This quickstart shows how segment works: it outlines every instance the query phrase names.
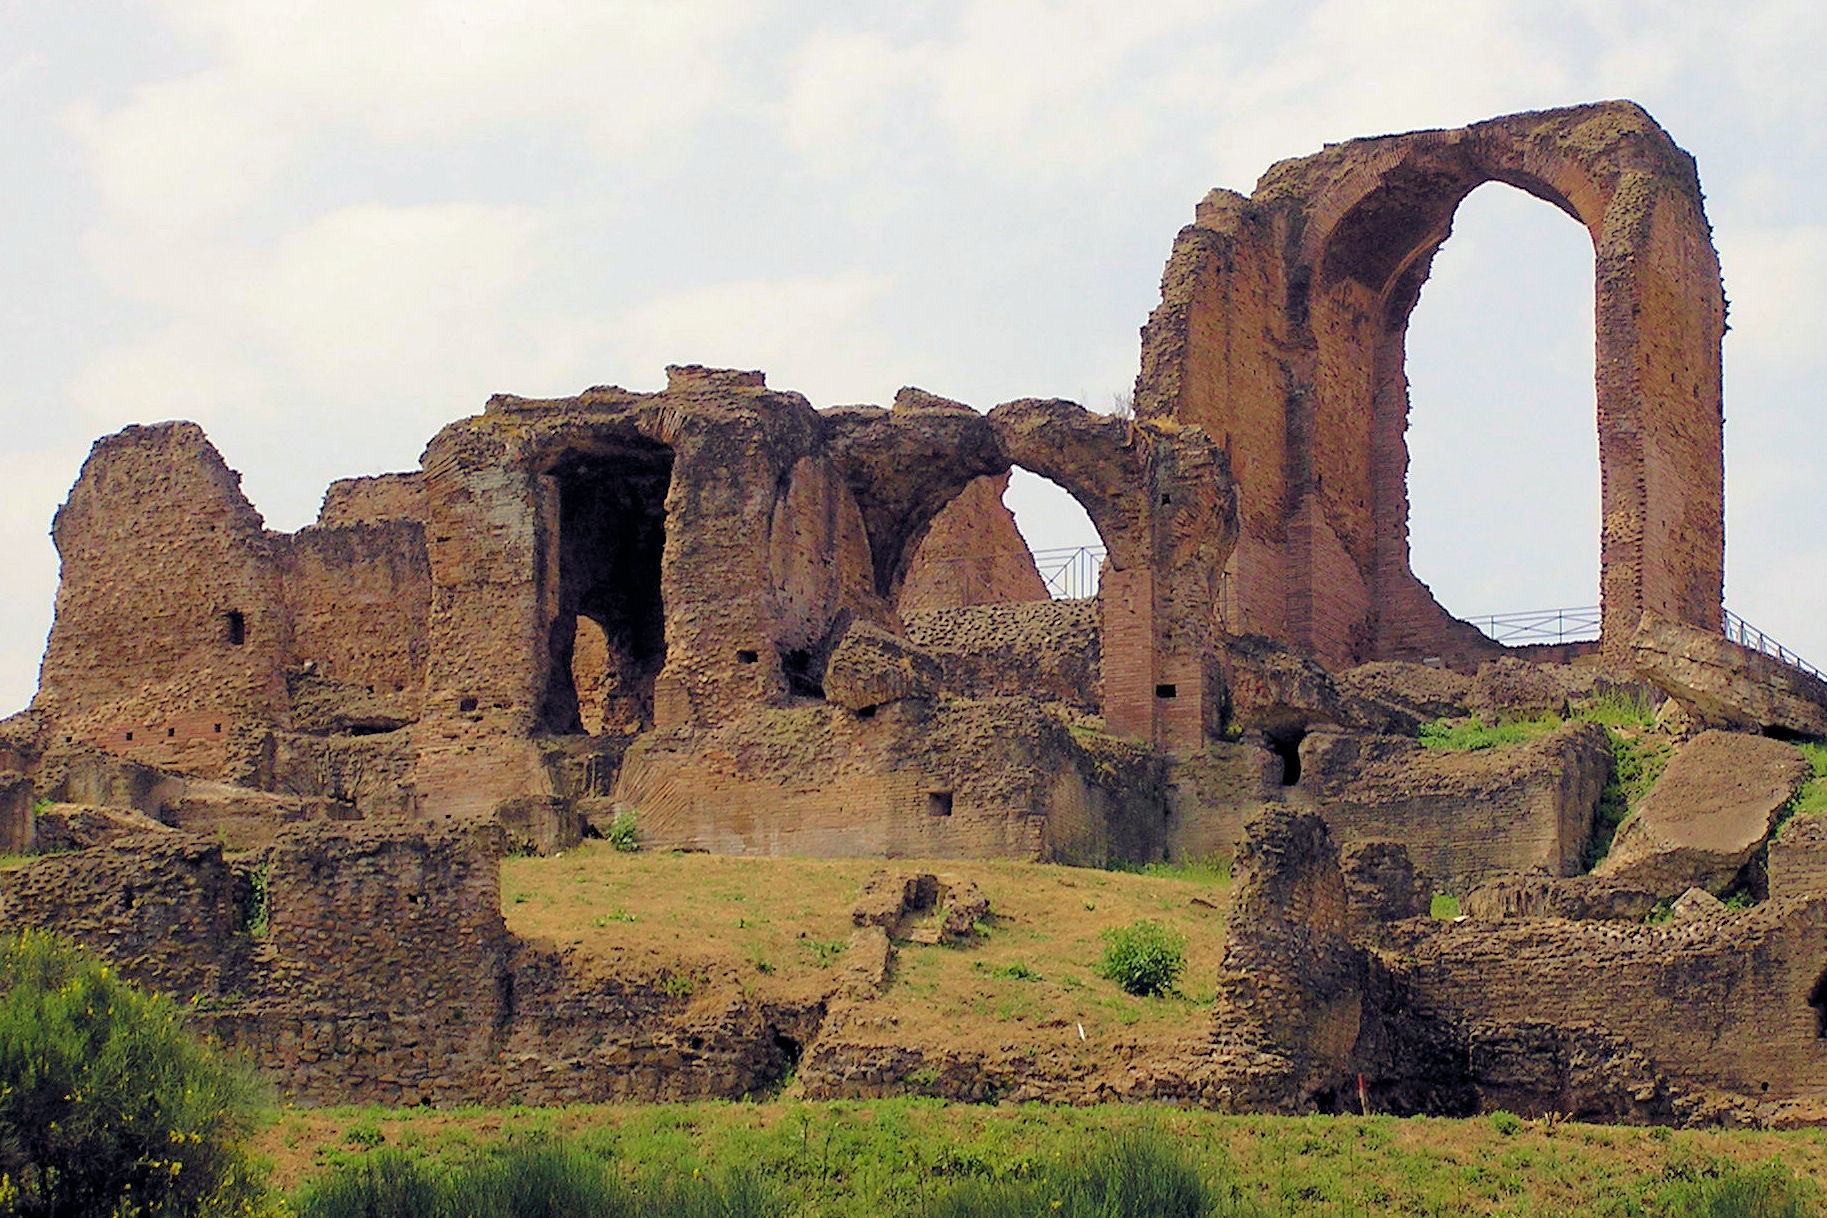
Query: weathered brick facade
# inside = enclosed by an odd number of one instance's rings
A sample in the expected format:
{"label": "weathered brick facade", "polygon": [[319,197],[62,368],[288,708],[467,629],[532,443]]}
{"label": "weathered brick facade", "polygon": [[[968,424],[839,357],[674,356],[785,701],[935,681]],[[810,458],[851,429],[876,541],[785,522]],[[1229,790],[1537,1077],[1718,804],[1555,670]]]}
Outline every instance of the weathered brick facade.
{"label": "weathered brick facade", "polygon": [[1226,572],[1226,627],[1277,638],[1337,666],[1386,658],[1473,658],[1491,652],[1489,642],[1445,613],[1409,570],[1404,338],[1410,314],[1459,203],[1477,186],[1496,180],[1527,190],[1589,229],[1595,252],[1598,432],[1602,491],[1601,589],[1606,646],[1623,648],[1644,611],[1716,632],[1723,581],[1721,346],[1725,300],[1694,163],[1639,107],[1624,101],[1496,118],[1464,128],[1348,141],[1270,168],[1249,197],[1214,189],[1178,237],[1163,280],[1163,300],[1145,328],[1137,414],[1201,424],[1230,458],[1240,498],[1241,538]]}

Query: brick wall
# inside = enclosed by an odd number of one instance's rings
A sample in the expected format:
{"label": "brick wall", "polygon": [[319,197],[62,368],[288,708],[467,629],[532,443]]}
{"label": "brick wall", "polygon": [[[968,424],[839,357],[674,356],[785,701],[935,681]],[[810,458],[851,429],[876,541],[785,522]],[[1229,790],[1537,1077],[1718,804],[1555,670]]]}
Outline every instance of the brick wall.
{"label": "brick wall", "polygon": [[1693,163],[1636,105],[1616,102],[1495,119],[1462,129],[1351,141],[1272,168],[1250,198],[1214,190],[1179,236],[1163,277],[1163,299],[1145,330],[1138,412],[1202,424],[1231,459],[1244,534],[1224,597],[1232,625],[1303,648],[1335,667],[1382,657],[1476,659],[1488,646],[1450,619],[1409,571],[1404,334],[1432,258],[1463,196],[1487,180],[1516,184],[1575,216],[1594,236],[1597,294],[1597,388],[1602,485],[1601,580],[1606,638],[1619,647],[1646,608],[1698,627],[1717,629],[1723,556],[1720,366],[1724,300]]}

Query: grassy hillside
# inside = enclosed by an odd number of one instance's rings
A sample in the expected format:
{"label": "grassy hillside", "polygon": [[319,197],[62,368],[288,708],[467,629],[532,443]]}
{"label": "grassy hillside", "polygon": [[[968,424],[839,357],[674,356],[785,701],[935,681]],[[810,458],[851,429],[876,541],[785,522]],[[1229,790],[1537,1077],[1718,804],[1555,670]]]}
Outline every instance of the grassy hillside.
{"label": "grassy hillside", "polygon": [[[596,841],[557,857],[508,859],[503,866],[502,907],[509,926],[517,934],[574,948],[581,967],[689,978],[688,984],[757,988],[830,987],[853,928],[849,912],[864,880],[875,870],[942,872],[969,878],[988,896],[992,910],[977,943],[962,947],[901,945],[888,993],[870,1005],[870,1016],[903,1028],[941,1027],[945,1040],[962,1045],[1041,1035],[1089,1044],[1101,1033],[1147,1037],[1192,1035],[1203,1024],[1222,950],[1229,877],[1217,868],[1158,868],[1146,874],[997,861],[835,860],[745,858],[699,854],[621,854]],[[1179,996],[1135,999],[1095,973],[1105,930],[1154,918],[1186,936],[1188,968]]]}
{"label": "grassy hillside", "polygon": [[[679,1177],[750,1170],[785,1194],[792,1214],[839,1218],[915,1213],[950,1182],[1018,1178],[1051,1161],[1071,1160],[1125,1130],[1154,1126],[1186,1151],[1207,1177],[1278,1215],[1574,1215],[1611,1216],[1692,1214],[1683,1199],[1713,1180],[1766,1161],[1809,1186],[1827,1177],[1827,1135],[1820,1131],[1679,1131],[1524,1121],[1503,1114],[1463,1121],[1374,1117],[1235,1117],[1146,1106],[1080,1108],[950,1105],[925,1099],[865,1102],[668,1105],[453,1111],[332,1109],[288,1113],[263,1138],[262,1149],[276,1159],[278,1184],[287,1188],[378,1146],[452,1163],[506,1137],[564,1136],[611,1158],[623,1174]],[[1814,1210],[1698,1211],[1783,1214]]]}

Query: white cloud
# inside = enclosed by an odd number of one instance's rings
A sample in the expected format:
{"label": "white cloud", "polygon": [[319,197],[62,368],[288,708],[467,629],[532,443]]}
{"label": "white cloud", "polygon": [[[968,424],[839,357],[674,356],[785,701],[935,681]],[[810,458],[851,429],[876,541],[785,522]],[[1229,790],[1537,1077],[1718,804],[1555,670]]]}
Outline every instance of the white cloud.
{"label": "white cloud", "polygon": [[49,626],[57,576],[57,558],[48,538],[51,513],[74,478],[83,456],[82,449],[0,452],[0,552],[7,554],[6,596],[0,599],[0,718],[27,705],[35,687],[38,662]]}
{"label": "white cloud", "polygon": [[1827,315],[1827,225],[1811,224],[1783,228],[1734,230],[1728,239],[1722,237],[1722,261],[1731,309],[1731,356],[1765,367],[1791,365],[1813,367],[1818,373],[1827,354],[1821,343],[1821,319]]}
{"label": "white cloud", "polygon": [[772,387],[803,392],[816,404],[888,400],[900,383],[896,371],[910,366],[904,354],[891,349],[884,336],[889,331],[878,310],[891,284],[885,277],[854,273],[829,276],[723,282],[684,290],[638,306],[616,323],[614,344],[620,367],[656,370],[671,362],[766,370]]}
{"label": "white cloud", "polygon": [[899,94],[912,87],[930,58],[930,46],[899,48],[878,33],[815,32],[797,50],[791,66],[786,97],[781,107],[782,133],[789,146],[825,172],[839,172],[868,152],[868,142],[901,100]]}
{"label": "white cloud", "polygon": [[660,133],[687,128],[725,97],[725,43],[761,16],[761,6],[739,0],[603,0],[583,6],[567,0],[527,0],[511,5],[492,0],[450,0],[434,5],[411,0],[328,0],[282,5],[250,5],[238,0],[167,0],[166,10],[215,46],[247,81],[266,92],[399,140],[446,140],[525,121],[577,122],[609,149],[628,152]]}
{"label": "white cloud", "polygon": [[213,223],[242,210],[268,190],[292,154],[292,136],[276,122],[269,106],[248,92],[246,79],[233,72],[214,70],[181,80],[157,83],[138,89],[129,104],[106,112],[84,104],[69,112],[70,126],[87,148],[100,195],[117,212],[154,231],[180,230]]}

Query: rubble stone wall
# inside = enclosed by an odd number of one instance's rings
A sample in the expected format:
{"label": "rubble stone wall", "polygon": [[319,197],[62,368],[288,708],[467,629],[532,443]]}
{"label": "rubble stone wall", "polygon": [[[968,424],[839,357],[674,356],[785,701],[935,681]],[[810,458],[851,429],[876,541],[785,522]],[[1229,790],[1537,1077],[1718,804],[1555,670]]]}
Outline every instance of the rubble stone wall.
{"label": "rubble stone wall", "polygon": [[103,954],[136,982],[185,999],[194,996],[216,998],[244,986],[251,945],[245,926],[245,890],[223,855],[221,844],[205,838],[154,830],[124,836],[107,845],[42,858],[7,875],[0,890],[0,916],[8,926],[30,926],[57,931]]}
{"label": "rubble stone wall", "polygon": [[1621,1036],[1677,1080],[1773,1101],[1818,1091],[1827,1057],[1827,1039],[1822,1038],[1819,986],[1827,960],[1827,897],[1772,902],[1730,917],[1648,926],[1606,922],[1538,921],[1466,924],[1442,931],[1415,946],[1409,978],[1412,1002],[1460,1018],[1594,1027]]}
{"label": "rubble stone wall", "polygon": [[1024,696],[1062,703],[1092,716],[1102,711],[1101,631],[1096,600],[1042,600],[931,611],[906,618],[907,639],[939,659],[946,690],[967,698]]}
{"label": "rubble stone wall", "polygon": [[1576,722],[1526,744],[1474,752],[1431,752],[1411,739],[1316,731],[1300,744],[1301,789],[1311,795],[1338,840],[1349,843],[1387,838],[1403,842],[1416,866],[1457,892],[1498,873],[1542,869],[1554,875],[1572,875],[1580,867],[1598,799],[1611,770],[1611,754],[1602,727]]}

